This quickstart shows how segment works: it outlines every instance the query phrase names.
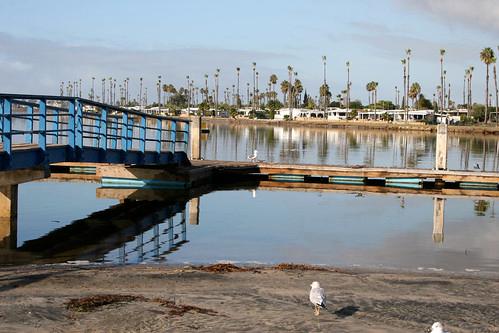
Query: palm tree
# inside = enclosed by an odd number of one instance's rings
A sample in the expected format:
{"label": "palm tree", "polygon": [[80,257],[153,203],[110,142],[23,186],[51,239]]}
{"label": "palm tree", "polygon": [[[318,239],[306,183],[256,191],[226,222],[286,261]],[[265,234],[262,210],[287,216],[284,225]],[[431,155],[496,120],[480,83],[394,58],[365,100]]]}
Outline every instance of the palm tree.
{"label": "palm tree", "polygon": [[349,112],[350,100],[350,62],[348,61],[346,62],[347,74],[347,85],[346,102],[347,112]]}
{"label": "palm tree", "polygon": [[[323,66],[323,86],[326,87],[327,85],[326,70],[327,62],[327,58],[324,54],[324,56],[322,56]],[[325,116],[327,110],[326,95],[328,94],[321,95],[323,94],[319,94],[323,97],[324,112],[323,116]]]}
{"label": "palm tree", "polygon": [[255,76],[256,70],[256,62],[254,62],[252,63],[253,79],[253,108],[256,109],[256,80]]}
{"label": "palm tree", "polygon": [[405,114],[405,120],[407,120],[408,114],[407,106],[406,93],[407,86],[406,84],[407,80],[406,71],[406,59],[402,59],[401,62],[403,66],[403,75],[404,85],[403,83],[404,89],[404,93],[402,103],[403,108],[404,106]]}
{"label": "palm tree", "polygon": [[288,91],[288,105],[290,112],[290,118],[292,118],[292,110],[291,112],[292,104],[292,92],[293,82],[292,78],[293,72],[293,67],[289,65],[288,65],[287,69],[288,69],[289,82]]}
{"label": "palm tree", "polygon": [[237,78],[237,91],[236,100],[236,104],[239,109],[240,105],[240,67],[238,67],[236,68]]}
{"label": "palm tree", "polygon": [[286,104],[287,96],[287,94],[289,90],[289,81],[285,80],[283,82],[282,80],[280,87],[284,97],[283,98],[283,104]]}
{"label": "palm tree", "polygon": [[139,90],[139,103],[140,109],[141,111],[143,106],[142,91],[143,83],[143,79],[141,76],[139,79],[140,83]]}
{"label": "palm tree", "polygon": [[[301,104],[297,102],[301,102],[301,94],[303,91],[303,86],[301,80],[297,79],[295,79],[293,90],[294,90],[295,97],[295,105],[299,106],[297,105]],[[298,101],[296,101],[297,97],[298,99]]]}
{"label": "palm tree", "polygon": [[[406,104],[407,104],[409,88],[410,86],[410,57],[412,52],[411,49],[407,49],[406,51],[407,63],[407,80],[406,99]],[[406,121],[408,121],[408,111],[406,111]],[[408,110],[407,107],[406,110]]]}
{"label": "palm tree", "polygon": [[473,104],[472,97],[472,80],[474,68],[475,67],[471,66],[469,68],[469,79],[468,94],[468,98],[469,102],[468,103],[469,107],[469,111],[473,110],[472,109],[472,102]]}
{"label": "palm tree", "polygon": [[489,96],[488,90],[489,86],[489,65],[495,62],[495,56],[493,50],[488,47],[483,49],[480,53],[480,57],[481,61],[485,63],[486,67],[486,80],[485,101],[485,116],[484,123],[487,123],[488,119]]}
{"label": "palm tree", "polygon": [[416,109],[417,107],[417,99],[421,92],[421,87],[418,82],[414,82],[411,86],[409,92],[409,97],[412,99],[413,103],[413,107],[416,103]]}
{"label": "palm tree", "polygon": [[[494,63],[493,72],[494,76],[495,92],[495,100],[496,98],[495,105],[495,117],[496,127],[497,127],[499,122],[498,117],[498,106],[499,102],[498,93],[497,77],[496,64],[496,59],[494,59]],[[499,51],[499,47],[498,45],[498,49]]]}
{"label": "palm tree", "polygon": [[[275,90],[275,86],[278,80],[278,78],[276,74],[272,74],[269,79],[269,81],[272,85],[272,87],[273,95],[276,96]],[[274,98],[275,100],[275,97]]]}
{"label": "palm tree", "polygon": [[[444,84],[443,65],[444,57],[446,51],[444,50],[446,49],[440,49],[440,77],[441,85],[442,87],[446,86]],[[445,112],[444,111],[444,94],[442,94],[441,97],[441,113]]]}
{"label": "palm tree", "polygon": [[327,83],[321,85],[319,91],[320,89],[319,93],[321,100],[323,100],[327,108],[328,103],[329,105],[329,100],[332,95],[329,88],[328,84]]}
{"label": "palm tree", "polygon": [[219,82],[220,70],[221,69],[217,68],[214,75],[215,81],[215,107],[216,111],[218,111],[219,99]]}

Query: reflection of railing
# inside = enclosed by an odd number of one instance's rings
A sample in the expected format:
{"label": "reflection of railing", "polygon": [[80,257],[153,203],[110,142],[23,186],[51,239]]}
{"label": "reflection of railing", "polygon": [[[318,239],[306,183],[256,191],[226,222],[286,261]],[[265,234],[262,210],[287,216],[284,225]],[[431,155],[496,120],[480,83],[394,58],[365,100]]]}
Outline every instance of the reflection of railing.
{"label": "reflection of railing", "polygon": [[174,161],[176,151],[187,151],[189,132],[189,120],[144,113],[80,98],[57,96],[0,94],[0,132],[3,145],[0,162],[0,170],[30,167],[42,164],[67,161],[102,162],[136,164],[165,164]]}
{"label": "reflection of railing", "polygon": [[[134,241],[131,241],[122,245],[119,249],[118,254],[118,261],[121,263],[125,263],[131,261],[141,262],[148,259],[159,260],[164,259],[170,253],[177,250],[182,245],[187,242],[186,229],[186,215],[184,209],[181,214],[181,219],[179,223],[174,224],[174,217],[168,218],[165,223],[154,225],[152,229],[152,235],[150,230],[141,233],[135,237],[136,246],[133,246]],[[164,229],[160,231],[162,225],[166,225]],[[136,260],[130,257],[136,254]],[[144,241],[144,237],[148,237],[148,240]]]}

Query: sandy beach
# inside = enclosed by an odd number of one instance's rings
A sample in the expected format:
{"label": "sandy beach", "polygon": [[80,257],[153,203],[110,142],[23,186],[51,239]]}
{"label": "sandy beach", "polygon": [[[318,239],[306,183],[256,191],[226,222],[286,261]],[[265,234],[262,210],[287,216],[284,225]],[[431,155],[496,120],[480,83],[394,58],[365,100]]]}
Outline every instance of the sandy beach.
{"label": "sandy beach", "polygon": [[[231,272],[224,272],[226,267],[204,270],[197,267],[173,267],[154,265],[117,266],[94,266],[47,265],[0,268],[0,332],[7,332],[281,332],[422,332],[436,320],[442,321],[451,332],[499,332],[499,276],[479,276],[475,273],[463,275],[433,272],[372,271],[361,269],[332,269],[319,270],[267,267],[238,269],[233,267]],[[308,300],[309,284],[315,280],[320,281],[328,296],[328,308],[316,318]]]}

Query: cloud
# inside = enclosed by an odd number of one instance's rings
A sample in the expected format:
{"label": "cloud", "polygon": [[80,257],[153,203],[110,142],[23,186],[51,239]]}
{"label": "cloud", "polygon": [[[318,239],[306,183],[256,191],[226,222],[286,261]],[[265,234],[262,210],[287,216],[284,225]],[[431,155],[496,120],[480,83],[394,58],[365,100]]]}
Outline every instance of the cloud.
{"label": "cloud", "polygon": [[[225,80],[232,82],[235,76],[235,68],[239,66],[243,68],[241,80],[249,79],[250,73],[250,65],[254,60],[261,65],[274,61],[286,55],[270,52],[262,52],[247,50],[207,48],[184,48],[157,50],[141,50],[121,49],[98,46],[76,46],[47,40],[17,37],[0,32],[0,92],[58,94],[60,81],[65,81],[83,79],[84,91],[89,91],[91,77],[96,77],[98,82],[103,78],[113,77],[122,80],[127,77],[131,78],[136,91],[138,88],[138,78],[143,76],[151,98],[158,75],[163,75],[163,81],[177,85],[184,84],[186,73],[200,85],[204,80],[204,73],[210,74],[210,81],[217,66],[222,69],[221,78],[221,84]],[[242,67],[248,63],[247,69]],[[96,88],[97,93],[101,90]]]}
{"label": "cloud", "polygon": [[392,0],[397,4],[432,15],[435,19],[443,20],[451,24],[463,24],[493,33],[495,35],[499,35],[499,5],[499,1],[495,0],[406,0]]}

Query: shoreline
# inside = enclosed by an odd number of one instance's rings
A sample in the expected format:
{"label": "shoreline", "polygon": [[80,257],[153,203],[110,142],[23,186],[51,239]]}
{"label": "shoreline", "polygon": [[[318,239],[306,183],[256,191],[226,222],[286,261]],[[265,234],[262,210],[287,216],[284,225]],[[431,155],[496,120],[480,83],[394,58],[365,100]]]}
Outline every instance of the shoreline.
{"label": "shoreline", "polygon": [[[237,266],[220,264],[209,266],[159,265],[155,264],[118,266],[106,264],[72,265],[57,265],[0,266],[0,332],[20,331],[25,332],[139,331],[160,332],[168,331],[191,332],[249,331],[254,332],[280,331],[305,332],[313,331],[336,332],[421,332],[437,320],[442,321],[447,329],[454,333],[475,331],[484,332],[499,332],[499,274],[412,271],[299,265],[256,266],[252,265]],[[309,284],[315,280],[320,281],[328,297],[328,309],[316,318],[308,298]],[[99,298],[121,297],[119,302],[101,306],[95,301]],[[78,311],[69,306],[70,302],[93,306],[91,310]]]}
{"label": "shoreline", "polygon": [[[203,122],[215,124],[258,125],[290,127],[320,128],[325,129],[377,129],[382,130],[405,131],[436,132],[436,125],[429,125],[421,123],[414,123],[367,121],[344,121],[300,120],[287,121],[283,120],[254,119],[238,118],[228,118],[203,117]],[[499,127],[491,126],[464,126],[448,125],[448,133],[462,134],[499,135]]]}

